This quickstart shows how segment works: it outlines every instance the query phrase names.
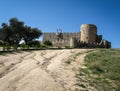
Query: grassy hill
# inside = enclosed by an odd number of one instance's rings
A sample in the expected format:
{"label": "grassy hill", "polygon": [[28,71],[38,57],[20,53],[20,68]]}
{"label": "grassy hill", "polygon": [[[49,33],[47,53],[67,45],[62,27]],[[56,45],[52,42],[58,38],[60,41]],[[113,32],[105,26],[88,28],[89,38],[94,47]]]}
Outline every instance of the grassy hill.
{"label": "grassy hill", "polygon": [[[118,49],[98,49],[98,50],[87,54],[86,58],[85,56],[85,61],[83,65],[85,67],[81,69],[80,70],[79,74],[77,74],[78,80],[79,78],[78,85],[78,86],[83,88],[83,90],[88,89],[88,91],[95,91],[93,90],[98,91],[120,91],[120,50]],[[76,90],[79,91],[79,89]]]}

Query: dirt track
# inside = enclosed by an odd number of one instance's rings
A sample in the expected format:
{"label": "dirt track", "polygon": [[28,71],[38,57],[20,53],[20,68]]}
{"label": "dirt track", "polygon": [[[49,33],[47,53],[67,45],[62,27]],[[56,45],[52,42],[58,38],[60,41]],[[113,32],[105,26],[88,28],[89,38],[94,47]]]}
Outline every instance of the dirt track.
{"label": "dirt track", "polygon": [[[65,49],[63,50],[45,50],[28,52],[24,52],[6,55],[4,56],[0,55],[0,91],[74,91],[76,87],[75,86],[76,82],[76,78],[75,76],[78,71],[78,69],[82,63],[84,59],[85,53],[88,50],[84,49],[68,49],[70,50]],[[72,59],[73,57],[74,55],[74,60],[69,64],[65,62],[68,61]],[[78,54],[80,55],[77,55]]]}

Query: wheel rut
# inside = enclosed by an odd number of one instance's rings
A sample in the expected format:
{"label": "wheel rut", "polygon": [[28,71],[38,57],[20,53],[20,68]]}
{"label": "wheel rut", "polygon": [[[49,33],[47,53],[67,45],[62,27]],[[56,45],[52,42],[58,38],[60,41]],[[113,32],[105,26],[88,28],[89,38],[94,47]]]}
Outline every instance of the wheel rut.
{"label": "wheel rut", "polygon": [[[68,63],[66,66],[65,62],[70,58],[77,53],[81,52],[81,50],[73,49],[71,50],[48,50],[34,51],[27,53],[23,55],[18,54],[16,55],[20,55],[19,57],[15,58],[13,59],[15,60],[9,60],[9,58],[8,56],[5,62],[4,62],[0,60],[0,68],[5,67],[6,67],[7,63],[7,61],[10,66],[7,66],[6,70],[3,71],[2,75],[0,75],[0,82],[1,88],[0,86],[0,91],[73,91],[75,90],[71,89],[75,83],[75,78],[74,80],[75,72],[77,70],[74,70],[75,66],[77,67],[80,62],[76,61],[80,59],[76,57],[74,62],[73,60],[72,63],[68,65]],[[84,52],[83,53],[84,55]]]}
{"label": "wheel rut", "polygon": [[[10,72],[16,69],[14,67],[19,64],[25,59],[23,58],[31,54],[29,54],[29,52],[28,54],[18,57],[20,58],[14,59],[13,59],[15,62],[10,63],[7,67],[3,61],[4,61],[3,59],[2,62],[0,63],[1,67],[5,70],[2,72],[0,72],[0,78],[4,77],[6,75]],[[10,59],[5,59],[5,60],[9,60]]]}

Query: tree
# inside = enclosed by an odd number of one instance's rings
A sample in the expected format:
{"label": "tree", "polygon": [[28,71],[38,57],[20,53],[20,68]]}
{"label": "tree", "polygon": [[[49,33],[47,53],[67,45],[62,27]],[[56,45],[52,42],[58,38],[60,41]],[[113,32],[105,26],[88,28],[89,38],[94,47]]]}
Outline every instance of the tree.
{"label": "tree", "polygon": [[[40,30],[37,28],[32,28],[28,26],[26,26],[25,27],[24,22],[20,21],[16,18],[12,18],[9,20],[9,24],[3,23],[2,24],[2,28],[0,28],[0,40],[3,39],[1,40],[5,42],[9,44],[7,45],[18,46],[20,41],[23,40],[24,40],[27,45],[28,43],[29,42],[35,40],[35,39],[40,37],[42,34],[41,30]],[[3,37],[4,35],[4,39]]]}
{"label": "tree", "polygon": [[10,44],[14,45],[14,44],[18,45],[20,41],[21,41],[24,36],[23,37],[24,31],[24,22],[20,21],[16,18],[12,18],[9,20],[10,23],[9,27],[11,32],[11,36],[9,36],[9,38]]}
{"label": "tree", "polygon": [[2,23],[2,28],[0,30],[0,40],[5,41],[8,39],[8,35],[12,34],[10,33],[12,32],[8,30],[10,30],[8,26],[8,24],[4,23]]}
{"label": "tree", "polygon": [[29,42],[35,39],[40,37],[42,34],[41,30],[40,30],[37,28],[33,28],[26,26],[25,27],[25,32],[24,39],[23,39],[27,45],[28,43]]}
{"label": "tree", "polygon": [[11,18],[9,21],[10,24],[9,25],[5,23],[2,23],[2,30],[4,34],[4,37],[5,35],[4,41],[9,43],[9,45],[18,45],[21,40],[23,36],[24,26],[24,22],[20,21],[16,18]]}

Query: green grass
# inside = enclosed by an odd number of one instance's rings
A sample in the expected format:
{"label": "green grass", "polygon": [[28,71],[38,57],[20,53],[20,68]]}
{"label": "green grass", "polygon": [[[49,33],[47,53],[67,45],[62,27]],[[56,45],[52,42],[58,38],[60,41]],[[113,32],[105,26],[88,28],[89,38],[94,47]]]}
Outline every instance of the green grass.
{"label": "green grass", "polygon": [[98,49],[98,51],[90,53],[88,53],[88,54],[85,58],[85,64],[84,64],[87,68],[81,70],[79,74],[80,78],[79,76],[80,79],[81,75],[80,73],[83,72],[89,80],[85,80],[89,83],[89,85],[93,86],[97,89],[99,90],[100,89],[104,89],[101,91],[113,91],[114,88],[114,91],[120,91],[120,50],[118,49]]}
{"label": "green grass", "polygon": [[110,49],[103,49],[97,52],[92,53],[86,56],[85,59],[85,64],[88,68],[92,70],[93,73],[98,74],[102,74],[106,77],[112,80],[120,80],[120,50]]}

